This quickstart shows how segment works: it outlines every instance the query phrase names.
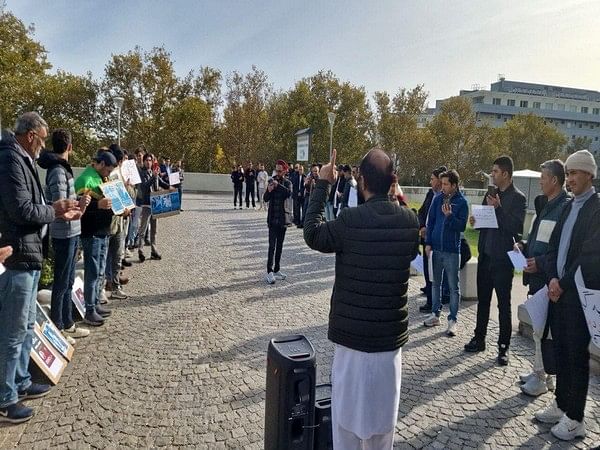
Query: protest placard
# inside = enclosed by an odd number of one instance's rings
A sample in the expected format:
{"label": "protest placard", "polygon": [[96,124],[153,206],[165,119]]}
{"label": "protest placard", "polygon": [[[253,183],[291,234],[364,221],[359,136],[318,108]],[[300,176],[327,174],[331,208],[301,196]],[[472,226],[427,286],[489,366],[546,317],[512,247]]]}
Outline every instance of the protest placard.
{"label": "protest placard", "polygon": [[59,351],[63,357],[70,361],[74,352],[74,348],[68,342],[59,330],[49,318],[44,310],[38,302],[36,302],[36,324],[39,328],[41,332],[55,349]]}
{"label": "protest placard", "polygon": [[100,187],[105,197],[111,199],[111,209],[115,215],[120,215],[126,210],[135,208],[135,205],[131,197],[127,191],[123,182],[119,180],[101,184]]}
{"label": "protest placard", "polygon": [[472,205],[472,215],[475,220],[474,229],[488,228],[497,229],[498,225],[494,207],[485,205]]}
{"label": "protest placard", "polygon": [[169,184],[172,186],[180,184],[180,176],[179,172],[173,172],[169,174]]}
{"label": "protest placard", "polygon": [[181,204],[179,194],[177,191],[172,192],[163,190],[150,193],[151,212],[153,217],[158,218],[166,217],[180,213]]}
{"label": "protest placard", "polygon": [[85,310],[84,289],[84,285],[83,281],[80,277],[76,277],[74,281],[72,289],[72,296],[71,294],[72,301],[81,317],[81,318],[85,318]]}
{"label": "protest placard", "polygon": [[580,266],[575,273],[575,281],[577,289],[590,334],[592,344],[600,349],[600,291],[586,288],[581,271]]}
{"label": "protest placard", "polygon": [[523,305],[528,313],[531,319],[533,331],[541,337],[546,324],[549,304],[548,289],[546,285],[543,288],[539,290],[525,301]]}
{"label": "protest placard", "polygon": [[58,382],[68,363],[55,348],[51,345],[43,334],[36,322],[32,336],[32,346],[30,356],[34,362],[42,371],[55,386]]}
{"label": "protest placard", "polygon": [[141,180],[137,166],[136,161],[132,159],[130,160],[126,160],[122,162],[121,168],[121,172],[125,181],[129,181],[130,184],[135,185],[140,184]]}

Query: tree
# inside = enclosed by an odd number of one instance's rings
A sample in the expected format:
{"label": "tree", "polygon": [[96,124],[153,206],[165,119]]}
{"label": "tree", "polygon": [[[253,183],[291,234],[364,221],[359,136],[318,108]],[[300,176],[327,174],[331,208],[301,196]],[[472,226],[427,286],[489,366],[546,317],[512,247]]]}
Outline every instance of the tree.
{"label": "tree", "polygon": [[571,154],[575,152],[580,150],[589,149],[592,143],[592,139],[584,136],[577,136],[568,143],[566,149],[567,154]]}
{"label": "tree", "polygon": [[506,135],[506,140],[508,148],[508,152],[513,159],[516,170],[526,169],[537,170],[542,162],[559,157],[567,141],[564,135],[557,130],[554,126],[546,124],[542,118],[533,114],[520,114],[515,116],[505,124],[503,130]]}
{"label": "tree", "polygon": [[453,97],[443,102],[441,110],[427,126],[436,139],[439,147],[439,161],[444,163],[450,168],[456,169],[464,181],[475,180],[479,179],[477,172],[488,169],[495,156],[501,152],[498,143],[502,140],[495,130],[488,125],[477,126],[476,117],[472,109],[470,100],[462,97]]}

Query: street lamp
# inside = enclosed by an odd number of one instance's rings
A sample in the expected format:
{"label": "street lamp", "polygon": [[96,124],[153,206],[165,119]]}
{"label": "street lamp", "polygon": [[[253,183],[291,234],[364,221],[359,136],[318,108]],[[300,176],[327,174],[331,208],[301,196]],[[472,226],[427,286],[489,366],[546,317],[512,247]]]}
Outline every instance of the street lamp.
{"label": "street lamp", "polygon": [[335,122],[336,116],[336,114],[332,112],[328,112],[327,114],[330,127],[330,147],[329,149],[330,161],[332,157],[332,151],[333,147],[332,147],[333,127]]}
{"label": "street lamp", "polygon": [[124,103],[124,98],[119,96],[113,98],[113,100],[114,104],[117,109],[118,121],[118,144],[120,147],[120,137],[121,133],[120,118],[122,107]]}

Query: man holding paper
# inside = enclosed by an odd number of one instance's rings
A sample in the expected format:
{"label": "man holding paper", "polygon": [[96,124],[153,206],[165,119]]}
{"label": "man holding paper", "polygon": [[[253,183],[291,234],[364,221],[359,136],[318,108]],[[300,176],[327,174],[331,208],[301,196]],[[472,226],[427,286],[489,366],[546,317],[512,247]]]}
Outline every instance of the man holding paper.
{"label": "man holding paper", "polygon": [[[540,166],[541,170],[540,185],[542,192],[535,200],[536,217],[534,221],[526,243],[520,243],[519,247],[528,260],[523,276],[523,284],[529,286],[528,295],[533,295],[546,286],[546,274],[538,268],[544,256],[548,251],[550,238],[553,231],[569,198],[564,186],[565,178],[564,163],[558,159],[545,162]],[[521,389],[526,395],[538,396],[553,388],[553,380],[551,375],[546,375],[543,364],[541,350],[541,335],[534,330],[533,338],[535,345],[535,353],[533,367],[533,371],[529,374],[521,376]]]}
{"label": "man holding paper", "polygon": [[[520,239],[522,233],[526,210],[526,196],[514,186],[512,181],[513,161],[509,156],[501,156],[494,161],[491,176],[497,189],[488,191],[482,203],[483,205],[493,207],[497,228],[480,228],[478,245],[479,255],[477,273],[477,292],[478,300],[476,328],[472,340],[464,346],[466,352],[479,352],[485,350],[485,340],[489,319],[492,294],[495,289],[498,302],[500,327],[497,362],[501,365],[508,365],[508,352],[512,331],[511,304],[511,293],[514,269],[507,253],[513,249],[515,241]],[[470,221],[471,225],[477,227],[477,220],[472,215]]]}
{"label": "man holding paper", "polygon": [[593,155],[585,149],[571,154],[565,163],[569,187],[574,197],[565,207],[551,235],[548,252],[544,260],[540,259],[540,269],[545,272],[548,283],[550,329],[554,345],[557,370],[555,400],[551,405],[535,414],[536,419],[542,422],[556,424],[551,430],[552,434],[562,440],[569,440],[586,435],[584,416],[589,380],[589,351],[590,335],[575,280],[575,273],[580,269],[587,289],[600,289],[600,274],[597,267],[600,250],[600,196],[596,193],[592,183],[597,174],[597,167]]}

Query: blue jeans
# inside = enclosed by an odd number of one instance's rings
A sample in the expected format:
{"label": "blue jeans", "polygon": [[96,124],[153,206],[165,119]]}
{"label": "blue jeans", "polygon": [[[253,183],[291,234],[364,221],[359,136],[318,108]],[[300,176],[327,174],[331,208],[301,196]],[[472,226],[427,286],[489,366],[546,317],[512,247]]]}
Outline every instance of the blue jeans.
{"label": "blue jeans", "polygon": [[107,236],[94,236],[90,237],[82,237],[81,239],[84,255],[84,296],[86,312],[94,311],[98,304],[104,278],[107,254],[108,240]]}
{"label": "blue jeans", "polygon": [[63,239],[52,239],[52,243],[55,257],[54,264],[54,279],[51,298],[51,311],[50,318],[59,330],[71,327],[74,322],[72,316],[72,291],[75,275],[75,268],[79,237],[75,237]]}
{"label": "blue jeans", "polygon": [[136,206],[132,211],[129,222],[129,226],[126,239],[126,247],[134,247],[136,244],[137,233],[138,231],[142,208]]}
{"label": "blue jeans", "polygon": [[0,409],[18,402],[18,392],[26,390],[31,384],[31,378],[28,369],[32,344],[32,337],[36,316],[36,307],[37,291],[40,274],[39,270],[8,270],[0,276]]}
{"label": "blue jeans", "polygon": [[434,280],[432,286],[432,311],[439,316],[441,307],[441,298],[442,278],[444,273],[448,282],[448,286],[450,295],[450,301],[449,305],[450,313],[447,319],[457,321],[457,316],[459,307],[460,295],[459,276],[460,254],[448,252],[433,251],[433,276]]}

